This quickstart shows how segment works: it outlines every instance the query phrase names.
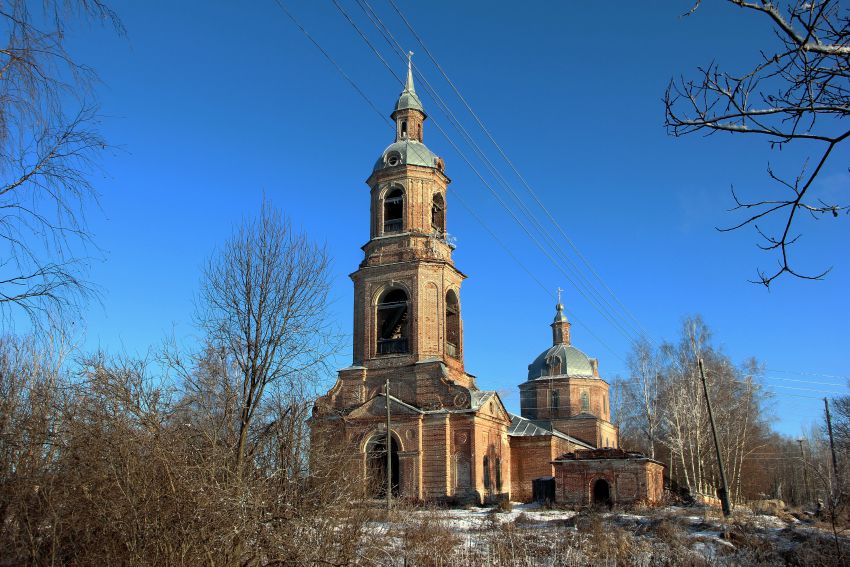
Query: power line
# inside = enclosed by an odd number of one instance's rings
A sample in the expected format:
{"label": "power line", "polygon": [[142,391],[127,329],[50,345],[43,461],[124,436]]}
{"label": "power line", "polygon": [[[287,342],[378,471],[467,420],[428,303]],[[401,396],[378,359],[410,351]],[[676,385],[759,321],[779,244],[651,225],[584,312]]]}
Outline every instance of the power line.
{"label": "power line", "polygon": [[[450,122],[484,163],[491,175],[498,180],[539,234],[543,236],[547,243],[578,279],[578,283],[553,260],[553,264],[561,270],[570,282],[584,298],[616,327],[619,327],[629,341],[634,341],[629,333],[634,332],[636,337],[645,336],[651,341],[648,335],[644,335],[625,321],[630,330],[623,327],[613,307],[597,289],[584,276],[579,268],[564,252],[557,241],[531,211],[473,138],[418,67],[415,71],[428,91]],[[386,25],[370,6],[367,0],[357,0],[358,3],[392,49],[394,43],[397,54],[403,59],[404,50]],[[585,290],[591,297],[584,294]],[[600,307],[594,306],[595,301]],[[610,311],[610,316],[604,310]],[[522,226],[521,221],[516,221]]]}
{"label": "power line", "polygon": [[344,71],[340,66],[329,54],[307,31],[298,21],[290,11],[282,4],[281,0],[275,0],[280,9],[286,14],[299,29],[320,51],[325,57],[361,96],[374,111],[390,126],[394,126],[383,113],[382,114],[373,103],[357,85]]}
{"label": "power line", "polygon": [[850,380],[850,376],[846,375],[837,375],[825,374],[807,371],[802,371],[782,370],[771,368],[765,370],[765,372],[774,372],[791,374],[804,375],[823,377],[837,379],[846,380]]}
{"label": "power line", "polygon": [[847,384],[809,380],[794,379],[768,376],[762,376],[761,379],[775,380],[802,383],[809,384],[826,385],[840,387],[844,388],[848,388]]}
{"label": "power line", "polygon": [[[617,328],[631,342],[635,341],[629,331],[625,329],[615,315],[606,313],[604,305],[597,306],[598,300],[587,296],[580,285],[575,282],[567,271],[563,269],[534,235],[530,231],[479,172],[437,121],[432,118],[433,123],[505,210],[536,245],[576,288],[592,307]],[[536,219],[529,211],[488,159],[474,140],[460,123],[424,75],[417,68],[416,70],[426,89],[449,120],[485,162],[493,174],[502,181],[526,215],[536,226],[539,232],[551,240],[551,236],[544,230]],[[358,34],[397,80],[401,81],[393,70],[367,37],[337,1],[333,0],[334,4]],[[373,24],[382,34],[391,47],[395,42],[397,54],[404,60],[404,51],[377,15],[371,12],[377,20],[370,18]],[[556,247],[552,248],[569,262],[569,260]],[[358,0],[365,13],[369,13],[362,3]],[[589,287],[592,293],[596,288]]]}
{"label": "power line", "polygon": [[[337,70],[382,118],[389,124],[389,120],[379,111],[371,100],[344,71],[328,53],[306,30],[282,4],[280,0],[275,0],[278,5],[304,34],[325,56],[334,66]],[[458,200],[471,215],[493,238],[524,271],[548,294],[548,288],[525,266],[480,218],[456,193]],[[603,346],[611,352],[614,356],[623,361],[622,357],[569,310],[567,310],[574,322],[583,328]],[[363,38],[399,82],[403,82],[371,44],[365,36],[361,34]],[[344,10],[334,1],[337,7],[354,27],[359,30]],[[435,124],[444,136],[449,139],[444,130],[434,120]],[[456,147],[459,154],[465,158],[461,151]]]}
{"label": "power line", "polygon": [[587,268],[606,289],[625,313],[638,325],[644,335],[651,341],[651,338],[634,315],[626,308],[616,295],[604,281],[565,232],[556,219],[538,197],[536,193],[496,141],[488,129],[463,96],[404,15],[393,0],[388,0],[391,6],[402,20],[447,82],[497,150],[526,188],[528,192],[558,230]]}

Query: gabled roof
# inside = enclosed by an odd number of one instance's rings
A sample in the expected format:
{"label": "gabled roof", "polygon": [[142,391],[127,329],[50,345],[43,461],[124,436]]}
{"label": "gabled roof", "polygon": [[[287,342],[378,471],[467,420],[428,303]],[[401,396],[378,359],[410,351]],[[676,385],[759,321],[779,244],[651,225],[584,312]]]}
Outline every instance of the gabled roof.
{"label": "gabled roof", "polygon": [[[347,416],[355,418],[370,415],[376,416],[379,415],[384,415],[386,411],[386,395],[383,393],[378,393],[372,398],[351,411]],[[396,415],[405,414],[424,414],[422,410],[404,402],[391,395],[389,397],[391,412]]]}
{"label": "gabled roof", "polygon": [[508,431],[509,436],[518,437],[553,436],[566,440],[572,443],[592,450],[594,447],[585,442],[552,428],[550,422],[542,421],[533,421],[514,414],[509,414],[511,417],[511,424]]}

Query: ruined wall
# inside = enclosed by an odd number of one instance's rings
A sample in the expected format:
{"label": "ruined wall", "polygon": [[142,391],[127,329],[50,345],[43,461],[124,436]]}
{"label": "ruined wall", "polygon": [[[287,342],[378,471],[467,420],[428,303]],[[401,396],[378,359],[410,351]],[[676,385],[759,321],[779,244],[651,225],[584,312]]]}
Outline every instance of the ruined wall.
{"label": "ruined wall", "polygon": [[663,494],[663,465],[645,458],[627,458],[625,459],[601,459],[557,461],[555,465],[556,473],[556,495],[558,502],[576,505],[587,505],[593,503],[593,491],[595,483],[601,479],[608,483],[611,504],[629,504],[637,502],[659,503]]}

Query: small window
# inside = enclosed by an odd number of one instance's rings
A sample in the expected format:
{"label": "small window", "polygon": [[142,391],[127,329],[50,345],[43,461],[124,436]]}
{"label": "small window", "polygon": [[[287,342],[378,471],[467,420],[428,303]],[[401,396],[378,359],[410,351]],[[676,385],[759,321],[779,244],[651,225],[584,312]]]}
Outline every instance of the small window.
{"label": "small window", "polygon": [[377,305],[377,341],[376,354],[381,355],[408,353],[408,300],[407,295],[402,289],[390,289],[382,295]]}
{"label": "small window", "polygon": [[459,305],[457,296],[453,290],[449,290],[446,295],[446,311],[445,315],[446,333],[446,354],[454,358],[459,358],[460,344],[460,326]]}
{"label": "small window", "polygon": [[552,409],[551,407],[553,413],[557,414],[559,407],[559,394],[558,390],[552,390],[551,395],[551,403]]}
{"label": "small window", "polygon": [[502,486],[501,463],[501,459],[496,456],[495,464],[496,488],[498,492],[502,492]]}
{"label": "small window", "polygon": [[483,483],[486,490],[490,490],[490,475],[489,458],[488,454],[483,457]]}
{"label": "small window", "polygon": [[589,394],[586,392],[582,392],[580,397],[581,401],[581,406],[582,412],[589,412],[590,408],[589,398]]}
{"label": "small window", "polygon": [[394,233],[403,231],[403,222],[404,192],[401,188],[396,188],[389,191],[386,195],[384,201],[384,233]]}
{"label": "small window", "polygon": [[553,356],[547,361],[549,374],[551,376],[557,376],[562,374],[561,358],[558,355]]}
{"label": "small window", "polygon": [[431,225],[433,230],[441,234],[445,231],[445,202],[440,192],[433,195],[432,204]]}
{"label": "small window", "polygon": [[407,123],[406,121],[402,121],[401,124],[401,135],[402,137],[406,137],[407,135]]}
{"label": "small window", "polygon": [[386,160],[388,165],[392,167],[400,165],[401,161],[401,155],[397,152],[390,152],[387,156]]}

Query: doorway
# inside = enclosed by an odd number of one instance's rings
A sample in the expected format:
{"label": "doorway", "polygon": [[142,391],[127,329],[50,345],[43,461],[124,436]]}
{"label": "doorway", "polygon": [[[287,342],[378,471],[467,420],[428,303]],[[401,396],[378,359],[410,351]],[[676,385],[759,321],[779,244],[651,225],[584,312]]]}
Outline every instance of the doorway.
{"label": "doorway", "polygon": [[610,507],[612,503],[611,496],[610,486],[607,480],[603,479],[598,479],[593,483],[592,496],[592,502],[594,506],[605,506]]}
{"label": "doorway", "polygon": [[[369,471],[369,489],[374,498],[385,498],[387,486],[387,447],[385,435],[376,435],[369,443],[367,451],[367,464]],[[398,453],[398,442],[390,435],[390,455],[392,496],[398,496],[400,483],[400,471]]]}

